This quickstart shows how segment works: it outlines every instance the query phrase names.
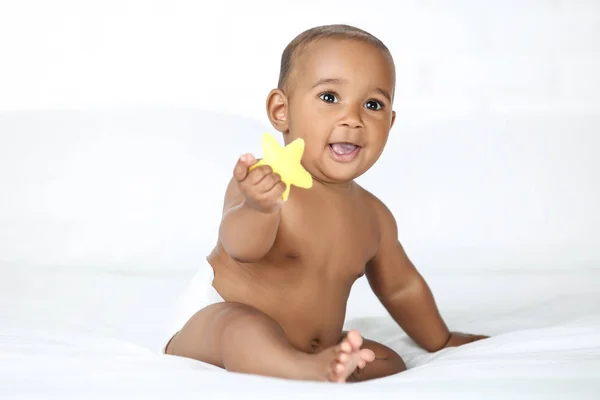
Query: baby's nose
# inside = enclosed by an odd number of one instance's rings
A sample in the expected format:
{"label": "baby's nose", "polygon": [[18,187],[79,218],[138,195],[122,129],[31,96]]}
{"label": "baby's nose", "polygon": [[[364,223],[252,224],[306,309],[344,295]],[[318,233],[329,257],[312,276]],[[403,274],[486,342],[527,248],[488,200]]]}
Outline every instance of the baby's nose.
{"label": "baby's nose", "polygon": [[361,118],[361,108],[353,105],[349,105],[345,110],[344,118],[342,120],[342,125],[352,128],[363,128],[363,122]]}

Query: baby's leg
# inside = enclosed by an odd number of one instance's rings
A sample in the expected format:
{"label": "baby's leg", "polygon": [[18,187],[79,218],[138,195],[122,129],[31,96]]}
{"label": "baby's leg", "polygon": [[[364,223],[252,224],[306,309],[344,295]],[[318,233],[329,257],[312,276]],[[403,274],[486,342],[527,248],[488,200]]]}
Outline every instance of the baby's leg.
{"label": "baby's leg", "polygon": [[238,303],[223,302],[212,305],[196,313],[168,345],[166,350],[168,354],[197,359],[224,368],[229,371],[292,379],[343,382],[360,366],[372,361],[375,356],[371,350],[361,349],[362,339],[357,332],[351,331],[342,342],[317,354],[308,354],[295,350],[288,342],[279,324],[267,315],[249,306]]}

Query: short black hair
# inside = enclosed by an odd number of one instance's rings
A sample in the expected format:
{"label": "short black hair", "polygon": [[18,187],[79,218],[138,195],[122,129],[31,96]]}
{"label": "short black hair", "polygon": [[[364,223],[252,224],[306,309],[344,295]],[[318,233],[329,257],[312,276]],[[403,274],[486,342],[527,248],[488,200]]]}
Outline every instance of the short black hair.
{"label": "short black hair", "polygon": [[373,35],[359,28],[343,24],[318,26],[307,30],[295,37],[286,47],[282,53],[278,86],[279,89],[283,89],[286,84],[292,70],[295,59],[299,50],[310,43],[319,39],[332,38],[346,39],[362,41],[371,44],[385,52],[390,58],[393,65],[393,58],[389,50],[384,43]]}

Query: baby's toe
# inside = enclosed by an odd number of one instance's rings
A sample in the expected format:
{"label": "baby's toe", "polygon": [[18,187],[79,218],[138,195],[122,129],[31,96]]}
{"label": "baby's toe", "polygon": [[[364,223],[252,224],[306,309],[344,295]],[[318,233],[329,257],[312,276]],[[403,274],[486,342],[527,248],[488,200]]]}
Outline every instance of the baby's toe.
{"label": "baby's toe", "polygon": [[340,352],[346,353],[350,353],[353,351],[351,343],[349,343],[345,338],[339,345],[338,347]]}
{"label": "baby's toe", "polygon": [[373,351],[369,349],[361,349],[359,355],[360,353],[360,358],[366,362],[371,362],[375,360],[375,355]]}
{"label": "baby's toe", "polygon": [[344,352],[339,352],[336,358],[336,361],[340,363],[345,363],[349,361],[349,354]]}
{"label": "baby's toe", "polygon": [[344,341],[349,343],[351,346],[353,351],[358,351],[362,345],[363,343],[363,338],[357,331],[353,330],[348,332]]}

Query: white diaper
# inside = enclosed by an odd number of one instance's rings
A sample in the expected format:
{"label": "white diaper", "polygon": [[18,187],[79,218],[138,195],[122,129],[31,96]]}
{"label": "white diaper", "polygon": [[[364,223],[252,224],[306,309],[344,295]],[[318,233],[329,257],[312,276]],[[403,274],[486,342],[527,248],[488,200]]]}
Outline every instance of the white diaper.
{"label": "white diaper", "polygon": [[160,352],[164,353],[167,345],[172,338],[196,312],[212,304],[224,302],[224,300],[215,289],[212,285],[214,278],[214,271],[211,265],[205,260],[196,273],[189,284],[176,303],[171,322],[168,327],[166,338]]}

